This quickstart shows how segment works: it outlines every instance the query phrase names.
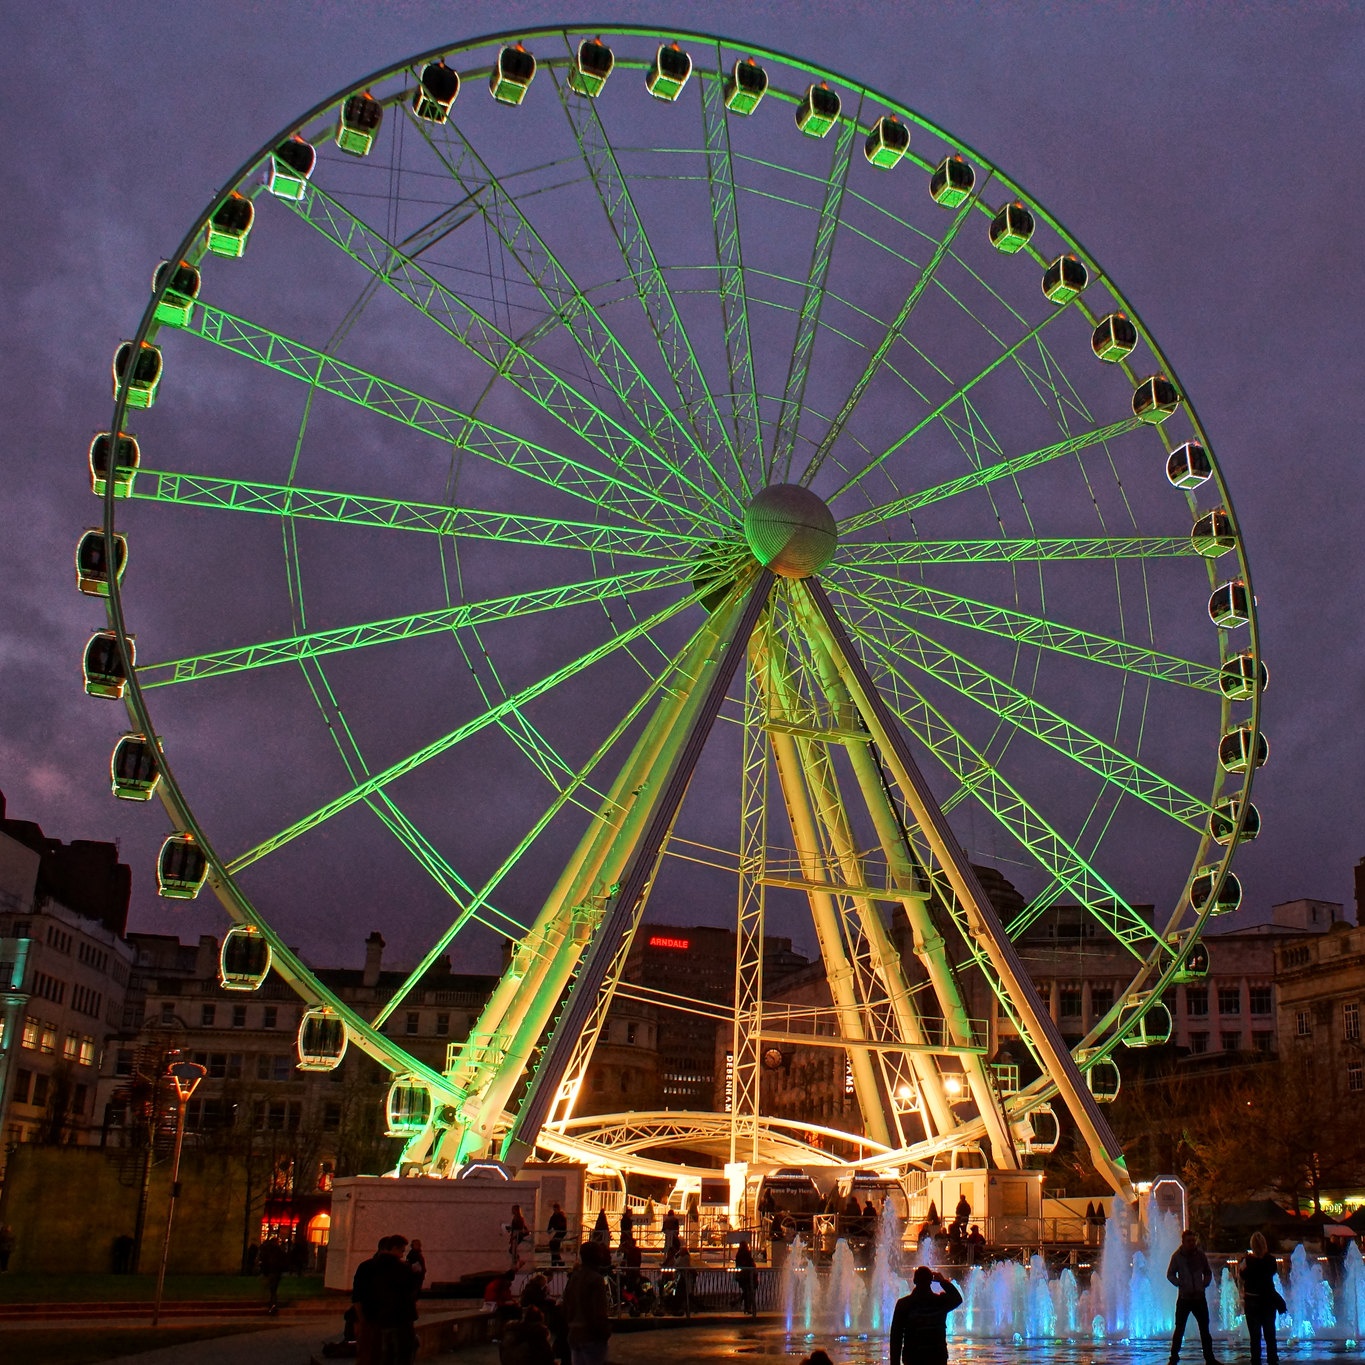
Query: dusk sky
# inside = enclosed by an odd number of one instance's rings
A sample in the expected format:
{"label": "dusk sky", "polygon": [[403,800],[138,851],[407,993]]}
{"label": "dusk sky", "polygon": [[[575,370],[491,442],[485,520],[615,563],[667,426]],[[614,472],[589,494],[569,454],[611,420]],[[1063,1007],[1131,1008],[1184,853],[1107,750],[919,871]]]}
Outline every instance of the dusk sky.
{"label": "dusk sky", "polygon": [[[1359,144],[1365,124],[1365,9],[1346,5],[965,4],[623,4],[586,13],[543,4],[55,3],[7,7],[0,19],[8,97],[3,245],[8,479],[0,531],[0,777],[9,817],[38,821],[50,837],[118,840],[134,869],[131,926],[195,936],[226,924],[211,897],[173,914],[157,901],[152,867],[166,815],[110,797],[107,759],[123,715],[82,693],[80,654],[103,609],[76,592],[71,558],[81,530],[100,521],[85,469],[85,447],[110,418],[109,357],[137,327],[152,272],[249,153],[329,94],[407,55],[518,26],[562,22],[668,23],[765,45],[881,88],[981,152],[1061,219],[1133,303],[1194,401],[1227,480],[1246,545],[1271,679],[1262,717],[1272,754],[1254,789],[1265,832],[1237,856],[1247,920],[1266,919],[1271,904],[1308,896],[1352,904],[1352,867],[1365,852],[1362,818],[1365,561],[1359,553],[1365,411],[1359,336],[1365,196]],[[353,962],[371,922],[336,924],[314,959]],[[258,415],[243,411],[239,431],[248,440]]]}

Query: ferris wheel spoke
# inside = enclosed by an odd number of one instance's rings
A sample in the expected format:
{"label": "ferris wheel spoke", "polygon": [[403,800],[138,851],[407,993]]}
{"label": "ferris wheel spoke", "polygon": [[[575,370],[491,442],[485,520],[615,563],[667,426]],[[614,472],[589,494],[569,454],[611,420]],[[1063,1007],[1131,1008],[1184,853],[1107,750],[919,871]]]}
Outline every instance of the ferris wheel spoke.
{"label": "ferris wheel spoke", "polygon": [[690,427],[680,420],[606,322],[598,309],[551,249],[518,202],[474,148],[453,119],[434,133],[423,123],[419,130],[439,161],[479,211],[505,251],[523,273],[528,284],[539,294],[547,310],[546,329],[564,327],[594,370],[659,450],[672,450],[671,465],[677,467],[685,456],[702,462],[717,479],[718,488],[726,487]]}
{"label": "ferris wheel spoke", "polygon": [[[913,439],[965,398],[967,394],[1004,364],[1015,359],[1024,348],[1038,337],[1055,319],[1064,315],[1066,309],[1055,309],[1005,349],[969,380],[961,384],[948,396],[886,448],[853,473],[831,496],[830,502],[847,493]],[[898,500],[888,508],[874,508],[852,520],[868,525],[894,514],[900,504]],[[1126,431],[1137,426],[1137,420],[1123,424]]]}
{"label": "ferris wheel spoke", "polygon": [[609,599],[689,583],[695,571],[687,562],[519,593],[444,609],[354,624],[139,667],[139,679],[143,690],[228,675],[274,665],[483,626],[546,611],[599,603]]}
{"label": "ferris wheel spoke", "polygon": [[735,436],[736,460],[744,495],[749,496],[763,481],[762,443],[748,314],[748,297],[744,271],[733,158],[725,106],[720,48],[717,44],[717,75],[705,74],[701,80],[702,115],[716,255],[729,380],[730,407]]}
{"label": "ferris wheel spoke", "polygon": [[854,593],[872,604],[910,614],[929,617],[1141,675],[1215,694],[1219,693],[1219,673],[1217,668],[1011,609],[883,575],[851,564],[846,571],[861,582]]}
{"label": "ferris wheel spoke", "polygon": [[980,195],[993,174],[993,170],[987,173],[978,189],[964,200],[927,262],[923,265],[895,317],[885,330],[882,337],[818,446],[799,482],[808,487],[838,440],[869,386],[881,370],[892,347],[904,334],[904,330],[919,300],[936,277],[940,265],[948,254],[962,226],[976,209]]}
{"label": "ferris wheel spoke", "polygon": [[924,746],[968,795],[975,799],[1038,863],[1058,889],[1072,894],[1126,949],[1141,961],[1160,939],[1153,929],[1062,834],[1057,831],[949,721],[918,692],[878,637],[864,627],[848,623],[849,632],[868,652],[887,705],[916,740]]}
{"label": "ferris wheel spoke", "polygon": [[543,677],[472,719],[360,783],[244,853],[226,866],[234,875],[420,767],[569,680],[628,644],[654,631],[696,603],[706,594],[704,589],[692,593]]}
{"label": "ferris wheel spoke", "polygon": [[676,305],[595,100],[585,100],[571,91],[566,81],[556,80],[561,104],[610,226],[617,247],[694,436],[694,447],[719,487],[735,496],[729,480],[712,460],[722,454],[738,469],[741,462],[716,406],[712,393]]}
{"label": "ferris wheel spoke", "polygon": [[[1013,478],[1026,471],[1118,438],[1143,426],[1139,418],[1129,417],[1106,425],[1073,435],[1029,453],[1005,459],[987,467],[975,469],[967,474],[870,509],[841,522],[839,528],[841,537],[914,511],[918,508],[952,498],[972,489],[985,486],[1005,478]],[[852,486],[854,479],[841,492]]]}
{"label": "ferris wheel spoke", "polygon": [[471,539],[624,556],[673,560],[696,551],[710,540],[679,531],[616,526],[523,514],[401,500],[171,471],[140,469],[130,499],[366,527],[435,534],[455,540]]}
{"label": "ferris wheel spoke", "polygon": [[668,510],[686,526],[694,525],[698,513],[608,472],[603,472],[342,361],[312,347],[205,304],[196,304],[192,321],[183,331],[308,385],[431,436],[649,528],[658,528],[660,510]]}
{"label": "ferris wheel spoke", "polygon": [[962,540],[861,542],[842,544],[838,551],[838,564],[873,569],[932,564],[1042,562],[1088,560],[1107,562],[1123,559],[1149,559],[1199,556],[1188,535],[1176,537],[1083,537],[1005,538],[986,540]]}
{"label": "ferris wheel spoke", "polygon": [[824,179],[824,189],[794,339],[767,467],[767,481],[781,468],[780,482],[790,482],[791,465],[800,421],[804,408],[804,396],[823,303],[834,243],[841,220],[841,208],[853,154],[862,102],[860,95],[858,111],[840,122],[828,176]]}
{"label": "ferris wheel spoke", "polygon": [[886,627],[880,652],[883,658],[892,655],[993,713],[1016,730],[1029,735],[1099,776],[1108,784],[1201,834],[1212,811],[1209,805],[1179,788],[1145,765],[1083,729],[1023,691],[980,668],[932,638],[873,608]]}
{"label": "ferris wheel spoke", "polygon": [[301,200],[287,202],[294,212],[468,351],[642,486],[663,492],[658,474],[669,476],[668,495],[724,515],[726,509],[671,462],[657,446],[648,447],[555,372],[381,234],[321,190],[311,186]]}

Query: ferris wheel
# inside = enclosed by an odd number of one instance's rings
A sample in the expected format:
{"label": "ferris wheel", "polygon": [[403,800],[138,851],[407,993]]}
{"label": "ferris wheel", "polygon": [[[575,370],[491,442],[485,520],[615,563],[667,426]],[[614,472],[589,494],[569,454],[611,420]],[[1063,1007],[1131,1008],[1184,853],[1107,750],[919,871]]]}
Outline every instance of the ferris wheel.
{"label": "ferris wheel", "polygon": [[[105,521],[78,542],[78,580],[109,609],[84,651],[86,691],[124,700],[131,721],[110,762],[116,796],[162,801],[173,822],[157,866],[161,895],[190,900],[208,885],[233,923],[223,942],[223,985],[252,990],[273,970],[305,1000],[298,1064],[328,1070],[354,1045],[390,1070],[389,1131],[406,1139],[402,1168],[448,1175],[474,1157],[546,1154],[663,1175],[722,1158],[760,1165],[858,1160],[921,1165],[943,1150],[986,1142],[996,1165],[1016,1165],[1058,1100],[1115,1189],[1128,1187],[1121,1153],[1097,1103],[1116,1093],[1120,1051],[1170,1036],[1165,987],[1201,971],[1200,928],[1240,900],[1231,854],[1259,828],[1249,789],[1268,748],[1258,720],[1265,677],[1243,540],[1211,446],[1170,364],[1101,265],[1009,175],[889,93],[760,47],[676,30],[548,28],[457,43],[388,67],[317,105],[252,155],[156,270],[148,310],[113,359],[114,417],[88,454]],[[624,978],[640,923],[696,913],[736,929],[735,990],[721,1023],[732,1065],[729,1111],[575,1114],[591,1054],[613,1000],[716,1018],[717,1004]],[[1130,961],[1128,983],[1079,1044],[1065,1042],[1013,941],[1064,900]],[[501,938],[511,943],[502,980],[441,1069],[419,1063],[387,1025],[441,958]],[[765,1114],[761,1051],[771,1041],[840,1051],[859,1105],[858,1133],[827,1132]],[[425,956],[376,1016],[361,1017],[314,974],[341,926],[379,923],[420,940]],[[764,936],[796,926],[827,968],[829,1002],[799,1007],[764,990]],[[1017,1036],[1031,1063],[1016,1087],[991,1062],[1001,1032]],[[983,890],[979,867],[1002,872],[1024,898],[1007,914]]]}

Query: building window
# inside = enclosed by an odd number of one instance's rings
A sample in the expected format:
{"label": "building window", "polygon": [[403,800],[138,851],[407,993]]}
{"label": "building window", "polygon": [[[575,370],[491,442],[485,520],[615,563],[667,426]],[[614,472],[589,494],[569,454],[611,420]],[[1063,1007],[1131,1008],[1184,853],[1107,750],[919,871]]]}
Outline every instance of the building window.
{"label": "building window", "polygon": [[114,1076],[120,1078],[131,1078],[134,1073],[134,1054],[132,1050],[121,1048],[117,1050],[114,1069]]}
{"label": "building window", "polygon": [[38,1046],[38,1024],[36,1020],[26,1019],[23,1026],[22,1037],[22,1047],[31,1050],[36,1050]]}
{"label": "building window", "polygon": [[1082,1016],[1082,993],[1079,987],[1062,987],[1059,996],[1059,1018],[1078,1019]]}
{"label": "building window", "polygon": [[1301,1037],[1308,1037],[1312,1035],[1311,1014],[1308,1010],[1298,1010],[1296,1014],[1296,1036]]}
{"label": "building window", "polygon": [[1203,1054],[1208,1052],[1210,1035],[1206,1032],[1191,1032],[1189,1036],[1189,1046],[1191,1054]]}
{"label": "building window", "polygon": [[1241,1036],[1240,1032],[1225,1031],[1220,1034],[1221,1047],[1223,1051],[1238,1051],[1241,1047]]}
{"label": "building window", "polygon": [[1201,986],[1187,986],[1185,990],[1186,1012],[1188,1017],[1207,1017],[1209,1010],[1209,1000],[1207,987]]}
{"label": "building window", "polygon": [[201,1005],[201,1027],[214,1027],[216,1014],[216,1008],[215,1004],[209,1003]]}
{"label": "building window", "polygon": [[420,1019],[418,1011],[407,1011],[405,1018],[405,1032],[409,1035],[414,1035],[418,1033]]}
{"label": "building window", "polygon": [[75,1117],[82,1118],[86,1115],[88,1088],[85,1084],[77,1084],[74,1088],[72,1102],[72,1113]]}
{"label": "building window", "polygon": [[437,1036],[446,1036],[449,1034],[450,1022],[450,1014],[446,1012],[436,1014],[435,1032]]}
{"label": "building window", "polygon": [[293,1068],[293,1057],[289,1054],[278,1054],[273,1057],[272,1074],[271,1080],[280,1081],[286,1081],[290,1079]]}
{"label": "building window", "polygon": [[341,1124],[341,1106],[339,1102],[327,1102],[323,1108],[322,1131],[332,1133],[339,1131]]}
{"label": "building window", "polygon": [[626,1025],[626,1035],[625,1040],[628,1045],[634,1045],[637,1041],[637,1024],[629,1021]]}
{"label": "building window", "polygon": [[1258,1016],[1265,1016],[1273,1014],[1273,987],[1269,985],[1254,985],[1249,988],[1249,1002],[1250,1014]]}
{"label": "building window", "polygon": [[1114,1004],[1114,991],[1112,987],[1092,987],[1091,996],[1092,1014],[1098,1019],[1107,1014]]}
{"label": "building window", "polygon": [[1347,1090],[1352,1093],[1359,1093],[1365,1090],[1365,1069],[1360,1061],[1351,1061],[1347,1067]]}
{"label": "building window", "polygon": [[266,1029],[275,1029],[278,1024],[278,1006],[268,1005],[263,1008],[263,1016],[262,1027]]}
{"label": "building window", "polygon": [[1219,986],[1218,991],[1218,1004],[1220,1014],[1226,1016],[1235,1016],[1241,1014],[1241,990],[1239,985]]}
{"label": "building window", "polygon": [[247,1008],[245,1004],[234,1004],[232,1015],[232,1028],[245,1028],[247,1019]]}
{"label": "building window", "polygon": [[29,1103],[29,1095],[32,1082],[32,1072],[24,1069],[18,1069],[16,1075],[16,1080],[13,1098],[16,1103],[25,1104]]}
{"label": "building window", "polygon": [[79,1037],[73,1033],[67,1033],[63,1040],[62,1055],[64,1060],[75,1061],[79,1054]]}
{"label": "building window", "polygon": [[1351,1002],[1343,1005],[1343,1034],[1346,1041],[1360,1041],[1360,1015],[1358,1003]]}
{"label": "building window", "polygon": [[174,1023],[174,1006],[172,1002],[168,1001],[163,1001],[160,1006],[160,1015],[161,1023],[168,1026]]}
{"label": "building window", "polygon": [[48,1098],[50,1079],[47,1075],[39,1073],[35,1075],[31,1103],[37,1107],[41,1107],[46,1105]]}
{"label": "building window", "polygon": [[1251,1035],[1252,1049],[1260,1053],[1269,1054],[1274,1053],[1274,1044],[1275,1036],[1273,1031],[1254,1030]]}
{"label": "building window", "polygon": [[40,1031],[39,1040],[39,1052],[47,1054],[54,1054],[56,1050],[56,1030],[51,1026],[43,1025]]}

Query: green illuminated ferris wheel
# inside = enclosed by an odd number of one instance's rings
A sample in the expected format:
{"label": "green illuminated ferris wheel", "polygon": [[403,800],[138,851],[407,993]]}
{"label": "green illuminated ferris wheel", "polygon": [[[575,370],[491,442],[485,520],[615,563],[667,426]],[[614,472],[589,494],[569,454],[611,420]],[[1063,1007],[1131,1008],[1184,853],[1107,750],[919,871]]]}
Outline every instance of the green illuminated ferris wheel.
{"label": "green illuminated ferris wheel", "polygon": [[[80,539],[78,578],[109,610],[85,649],[86,690],[124,700],[131,721],[111,760],[116,795],[161,798],[174,823],[158,861],[161,894],[190,900],[207,884],[227,911],[223,985],[251,990],[273,969],[304,999],[299,1065],[327,1070],[356,1045],[390,1070],[389,1130],[406,1138],[402,1169],[449,1175],[472,1157],[542,1154],[677,1176],[692,1162],[923,1164],[945,1149],[985,1143],[999,1166],[1046,1142],[1059,1100],[1116,1190],[1128,1179],[1098,1102],[1116,1093],[1119,1051],[1169,1036],[1164,987],[1201,970],[1200,927],[1239,900],[1230,856],[1258,827],[1249,786],[1266,753],[1254,602],[1239,528],[1209,443],[1170,364],[1096,260],[1017,182],[895,97],[789,57],[695,33],[555,28],[457,43],[388,68],[318,105],[253,155],[156,272],[147,313],[114,358],[115,417],[89,451],[105,523]],[[578,1094],[610,1004],[620,1000],[715,1019],[731,1059],[728,1111],[576,1115]],[[1078,1046],[1065,1043],[1012,941],[1057,902],[1075,903],[1130,966],[1129,983]],[[502,981],[439,1071],[410,1057],[388,1023],[439,959],[483,950],[510,940]],[[736,928],[734,1002],[697,999],[622,978],[637,926],[649,914]],[[843,1135],[766,1114],[761,1053],[770,1045],[838,1049],[859,1103],[860,1132]],[[427,951],[377,1017],[360,1017],[314,976],[339,928],[379,925]],[[800,1007],[764,992],[763,937],[777,931],[819,950],[830,999]],[[997,867],[1024,896],[1007,916],[983,892],[978,866]],[[1017,1035],[1032,1062],[1016,1087],[993,1062],[1000,1037]]]}

